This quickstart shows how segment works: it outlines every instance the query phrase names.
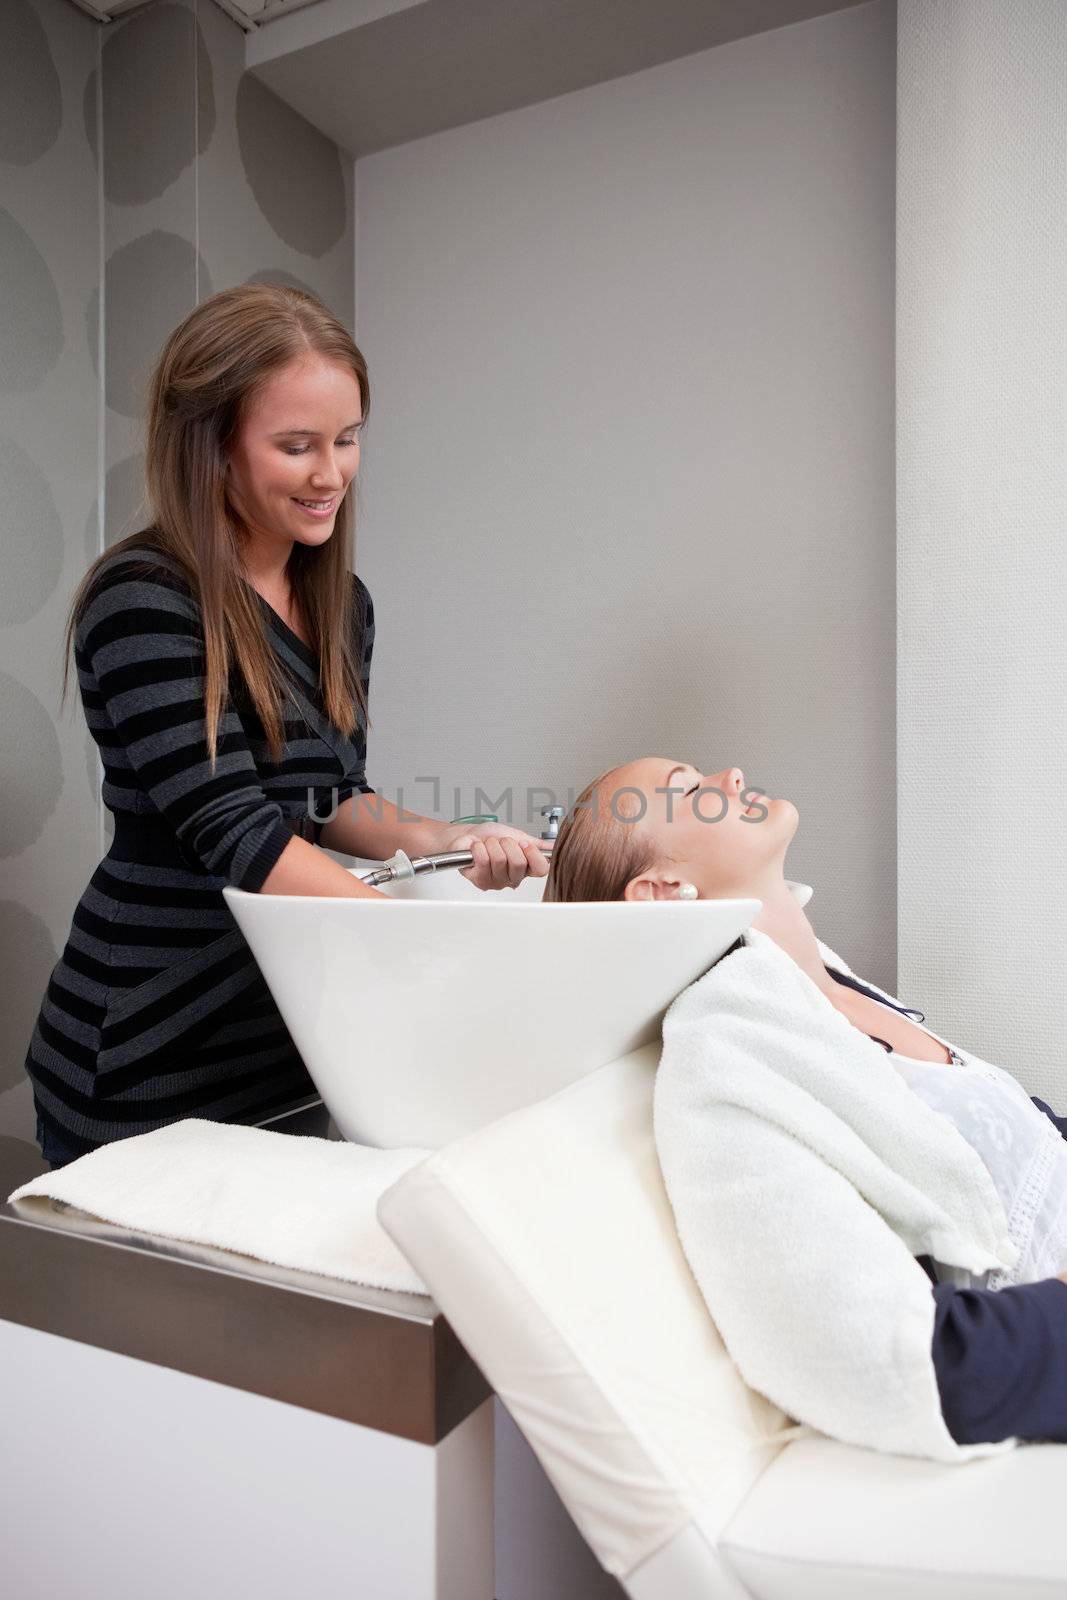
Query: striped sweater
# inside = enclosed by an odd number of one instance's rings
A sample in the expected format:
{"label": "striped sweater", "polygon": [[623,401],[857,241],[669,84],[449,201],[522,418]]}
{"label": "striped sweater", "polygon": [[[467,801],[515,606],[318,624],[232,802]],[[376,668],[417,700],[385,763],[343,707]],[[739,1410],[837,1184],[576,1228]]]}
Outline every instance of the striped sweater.
{"label": "striped sweater", "polygon": [[[115,818],[115,838],[78,903],[65,949],[50,979],[25,1062],[43,1129],[74,1154],[188,1116],[252,1123],[314,1094],[314,1087],[221,892],[227,883],[257,892],[294,833],[318,841],[321,824],[334,802],[370,788],[365,775],[366,736],[363,718],[350,738],[326,718],[318,686],[318,658],[258,594],[268,640],[287,673],[283,754],[272,763],[264,732],[238,673],[231,674],[229,702],[219,725],[215,773],[210,772],[203,705],[204,639],[199,609],[178,567],[163,557],[122,552],[105,566],[75,631],[75,660],[86,719],[104,765],[103,801]],[[373,606],[364,584],[353,575],[358,654],[366,690],[374,639]]]}
{"label": "striped sweater", "polygon": [[[358,727],[351,750],[336,729],[324,742],[334,745],[335,762],[324,756],[322,732],[288,716],[285,725],[285,755],[277,768],[271,764],[262,727],[249,704],[243,684],[231,677],[231,703],[218,727],[216,773],[210,771],[203,711],[203,639],[199,610],[178,570],[139,575],[136,562],[119,560],[95,592],[75,634],[75,653],[81,696],[89,729],[99,746],[104,767],[103,802],[118,818],[125,813],[165,817],[191,865],[244,889],[258,891],[293,834],[285,819],[308,814],[308,788],[323,791],[315,811],[324,815],[334,786],[339,800],[368,787],[365,780],[365,728]],[[308,697],[317,697],[317,659],[257,593],[266,620],[280,637],[280,656]],[[366,587],[352,575],[364,614],[361,676],[367,690],[374,635],[373,607]]]}

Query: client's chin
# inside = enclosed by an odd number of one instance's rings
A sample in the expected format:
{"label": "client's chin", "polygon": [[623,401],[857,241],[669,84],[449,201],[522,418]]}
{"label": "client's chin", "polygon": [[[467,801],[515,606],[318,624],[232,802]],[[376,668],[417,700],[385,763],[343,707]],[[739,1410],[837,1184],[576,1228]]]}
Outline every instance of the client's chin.
{"label": "client's chin", "polygon": [[784,797],[773,797],[762,795],[757,803],[767,808],[767,817],[760,819],[764,825],[774,825],[776,831],[780,829],[791,836],[796,830],[799,820],[799,810],[792,801]]}
{"label": "client's chin", "polygon": [[[755,806],[767,808],[768,816],[780,815],[784,812],[799,816],[796,806],[792,801],[784,797],[775,797],[759,792],[749,803]],[[750,817],[750,821],[758,820]],[[757,819],[763,821],[768,819]]]}

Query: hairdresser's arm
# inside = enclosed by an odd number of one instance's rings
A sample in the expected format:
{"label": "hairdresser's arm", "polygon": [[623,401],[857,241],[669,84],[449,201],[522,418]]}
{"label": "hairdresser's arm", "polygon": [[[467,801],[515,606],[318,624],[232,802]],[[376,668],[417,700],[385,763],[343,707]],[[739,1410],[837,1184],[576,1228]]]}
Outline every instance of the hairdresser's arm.
{"label": "hairdresser's arm", "polygon": [[449,823],[399,809],[373,791],[355,793],[338,807],[338,815],[320,827],[319,842],[329,849],[374,860],[385,860],[400,848],[410,857],[470,849],[472,866],[462,869],[462,875],[481,891],[516,887],[526,876],[541,877],[548,872],[547,847],[527,833],[504,823],[475,824]]}
{"label": "hairdresser's arm", "polygon": [[294,835],[279,856],[259,891],[269,894],[362,898],[384,901],[389,897],[364,884],[353,874],[337,863],[323,850],[301,837]]}
{"label": "hairdresser's arm", "polygon": [[357,791],[340,803],[335,816],[321,826],[319,842],[329,850],[370,860],[383,861],[402,848],[409,857],[434,853],[445,830],[450,826],[439,819],[429,818],[395,806],[375,791]]}

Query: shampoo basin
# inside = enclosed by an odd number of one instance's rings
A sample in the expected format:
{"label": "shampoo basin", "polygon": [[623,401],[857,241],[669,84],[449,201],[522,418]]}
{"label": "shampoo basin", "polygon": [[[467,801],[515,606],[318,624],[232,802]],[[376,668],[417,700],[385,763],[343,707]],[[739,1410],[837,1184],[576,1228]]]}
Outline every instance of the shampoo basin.
{"label": "shampoo basin", "polygon": [[[388,904],[356,899],[273,895],[225,887],[224,895],[328,1110],[345,1139],[385,1147],[437,1147],[551,1093],[657,1037],[666,1006],[720,956],[759,913],[761,902],[754,899],[659,903],[539,903],[544,880],[528,880],[516,891],[479,892],[455,870],[384,887]],[[378,863],[359,862],[351,869],[356,876]],[[812,890],[795,885],[802,904]]]}

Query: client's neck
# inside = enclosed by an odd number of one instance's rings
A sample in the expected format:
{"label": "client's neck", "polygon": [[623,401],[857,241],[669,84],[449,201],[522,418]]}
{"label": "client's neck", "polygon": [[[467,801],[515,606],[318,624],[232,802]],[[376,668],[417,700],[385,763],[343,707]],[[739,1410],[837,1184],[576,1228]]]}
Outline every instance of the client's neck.
{"label": "client's neck", "polygon": [[781,876],[753,891],[763,902],[763,908],[751,925],[764,933],[790,955],[820,989],[830,993],[840,988],[828,974],[819,951],[815,933],[803,909]]}

